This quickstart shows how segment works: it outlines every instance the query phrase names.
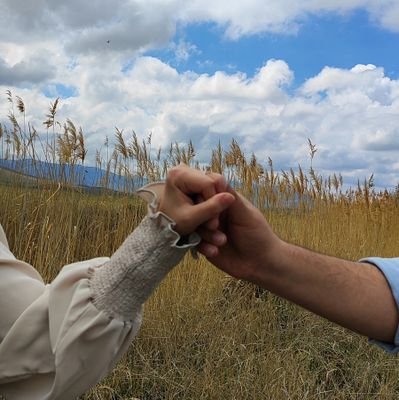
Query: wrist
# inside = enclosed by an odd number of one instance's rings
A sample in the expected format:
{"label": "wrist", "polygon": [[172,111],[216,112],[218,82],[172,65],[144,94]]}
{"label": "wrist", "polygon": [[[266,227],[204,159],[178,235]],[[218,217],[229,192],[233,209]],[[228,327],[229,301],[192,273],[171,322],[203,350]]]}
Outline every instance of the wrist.
{"label": "wrist", "polygon": [[250,262],[246,271],[246,275],[241,278],[252,282],[260,286],[267,288],[272,285],[276,278],[281,274],[283,258],[289,253],[289,244],[285,242],[276,236],[272,244],[267,247],[263,252],[255,253]]}

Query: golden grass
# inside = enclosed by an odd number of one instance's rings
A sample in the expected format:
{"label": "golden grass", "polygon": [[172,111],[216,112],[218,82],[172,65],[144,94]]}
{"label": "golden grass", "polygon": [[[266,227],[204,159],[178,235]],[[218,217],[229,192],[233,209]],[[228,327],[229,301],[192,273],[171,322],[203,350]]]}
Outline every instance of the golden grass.
{"label": "golden grass", "polygon": [[[166,279],[146,304],[142,329],[126,355],[113,372],[82,399],[289,399],[396,399],[399,395],[399,371],[396,358],[368,344],[366,339],[353,334],[268,293],[254,290],[253,286],[230,280],[203,259],[195,262],[188,254],[183,261]],[[221,145],[211,152],[210,169],[224,173],[229,180],[240,184],[240,190],[260,207],[276,232],[286,240],[325,253],[354,260],[365,256],[376,255],[389,257],[397,255],[399,231],[399,207],[396,193],[375,193],[371,176],[352,190],[344,190],[341,176],[322,177],[312,167],[307,174],[302,168],[276,173],[271,160],[263,166],[254,155],[246,156],[235,140],[226,151]],[[12,250],[16,256],[34,265],[47,281],[51,281],[63,265],[79,260],[111,254],[142,219],[146,210],[144,204],[127,193],[94,193],[75,188],[66,182],[52,183],[18,177],[0,186],[0,219],[8,235]],[[98,162],[108,169],[151,179],[163,178],[168,168],[182,161],[195,166],[195,151],[191,142],[184,148],[174,143],[166,153],[160,151],[154,156],[151,150],[151,136],[141,143],[134,134],[131,143],[126,142],[121,131],[117,131],[118,142],[111,159],[102,160],[99,152]],[[51,133],[43,148],[48,149],[48,160],[83,163],[84,141],[78,139],[82,130],[67,122],[60,134],[64,141],[52,140]],[[11,118],[11,127],[0,125],[2,138],[10,138],[1,148],[2,154],[21,158],[36,154],[29,140],[31,130],[24,131],[16,118]],[[56,128],[57,100],[50,108],[46,128]],[[80,147],[77,153],[60,150],[65,144]],[[13,139],[13,131],[20,138],[19,153]],[[315,144],[309,142],[312,160],[316,152]],[[25,113],[25,107],[18,103],[18,111]]]}

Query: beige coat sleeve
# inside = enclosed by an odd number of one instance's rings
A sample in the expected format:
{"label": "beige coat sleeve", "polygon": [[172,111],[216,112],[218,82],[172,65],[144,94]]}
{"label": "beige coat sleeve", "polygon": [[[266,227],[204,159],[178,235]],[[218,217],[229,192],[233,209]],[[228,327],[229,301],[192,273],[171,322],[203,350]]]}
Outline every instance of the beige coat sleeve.
{"label": "beige coat sleeve", "polygon": [[0,394],[10,400],[70,400],[85,392],[109,372],[127,349],[140,327],[142,315],[142,305],[163,278],[181,258],[187,249],[198,244],[199,238],[194,234],[184,246],[178,246],[179,237],[173,230],[173,221],[164,215],[156,212],[156,202],[151,202],[149,208],[149,214],[111,258],[98,258],[65,266],[51,284],[45,285],[36,270],[31,266],[16,259],[10,251],[2,227],[0,232]]}

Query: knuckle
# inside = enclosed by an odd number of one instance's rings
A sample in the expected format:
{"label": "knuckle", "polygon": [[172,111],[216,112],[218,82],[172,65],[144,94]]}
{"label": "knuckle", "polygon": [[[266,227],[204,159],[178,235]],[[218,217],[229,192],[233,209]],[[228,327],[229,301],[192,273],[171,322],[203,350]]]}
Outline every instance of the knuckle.
{"label": "knuckle", "polygon": [[182,168],[179,166],[175,166],[169,170],[167,175],[167,179],[173,181],[177,179],[182,173]]}
{"label": "knuckle", "polygon": [[225,177],[219,174],[215,174],[214,178],[215,186],[219,189],[217,190],[221,191],[225,190],[226,186],[226,182]]}

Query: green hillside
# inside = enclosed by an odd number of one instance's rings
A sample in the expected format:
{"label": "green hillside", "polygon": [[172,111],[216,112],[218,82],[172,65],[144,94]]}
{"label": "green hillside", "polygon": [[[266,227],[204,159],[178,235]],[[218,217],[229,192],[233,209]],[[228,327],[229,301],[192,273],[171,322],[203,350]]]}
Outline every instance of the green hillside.
{"label": "green hillside", "polygon": [[37,183],[37,179],[24,175],[23,174],[0,167],[0,184],[3,185],[12,185],[18,183],[19,185],[21,184],[26,185],[31,187],[36,185]]}

